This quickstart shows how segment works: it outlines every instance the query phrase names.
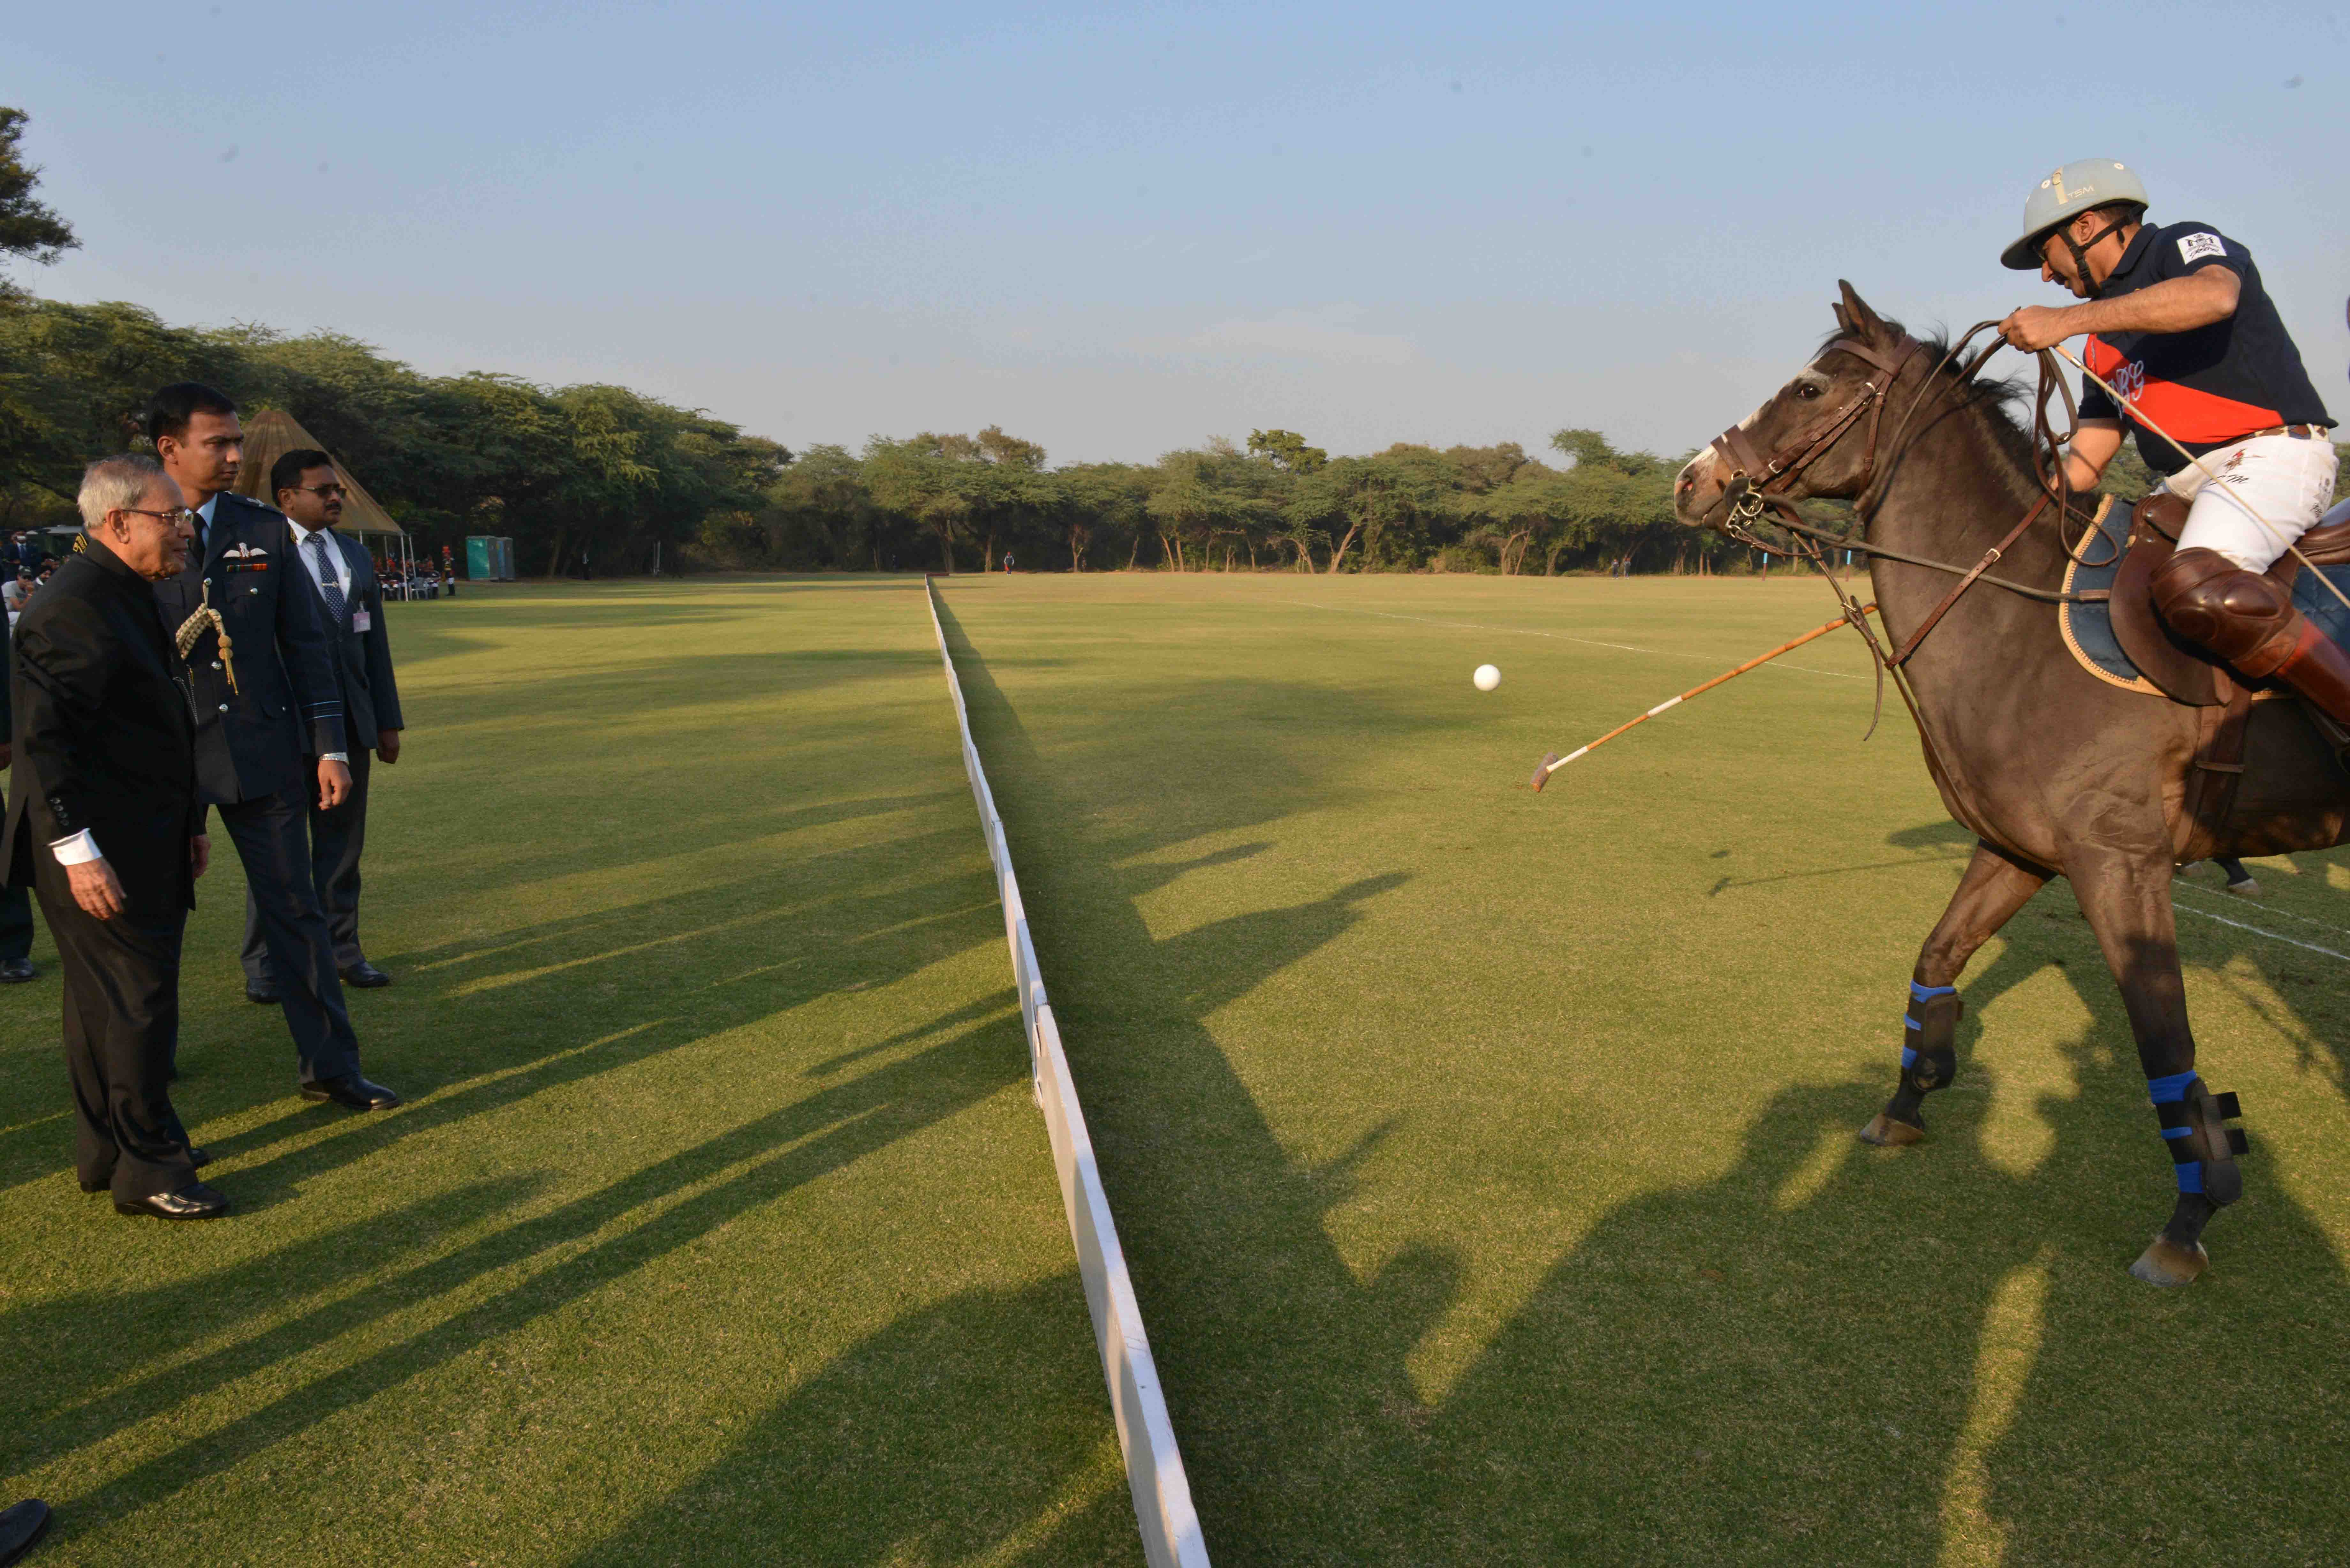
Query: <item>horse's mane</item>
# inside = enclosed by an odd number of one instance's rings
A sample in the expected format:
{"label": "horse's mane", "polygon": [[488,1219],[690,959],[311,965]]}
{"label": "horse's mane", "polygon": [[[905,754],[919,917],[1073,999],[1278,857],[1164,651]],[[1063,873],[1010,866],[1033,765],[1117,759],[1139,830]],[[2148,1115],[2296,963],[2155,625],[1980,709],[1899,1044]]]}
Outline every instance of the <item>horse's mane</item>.
{"label": "horse's mane", "polygon": [[[1980,426],[2024,474],[2034,472],[2032,439],[2020,415],[2021,406],[2033,395],[2033,389],[2020,379],[1978,376],[1959,384],[1963,364],[1946,364],[1951,341],[1946,330],[1924,336],[1909,335],[1920,347],[1941,381],[1955,388],[1956,395],[1944,405],[1976,411]],[[1820,351],[1850,335],[1840,327],[1823,337]],[[1887,318],[1883,323],[1891,333],[1905,333],[1901,324]],[[1907,398],[1897,398],[1896,403],[1906,409]]]}

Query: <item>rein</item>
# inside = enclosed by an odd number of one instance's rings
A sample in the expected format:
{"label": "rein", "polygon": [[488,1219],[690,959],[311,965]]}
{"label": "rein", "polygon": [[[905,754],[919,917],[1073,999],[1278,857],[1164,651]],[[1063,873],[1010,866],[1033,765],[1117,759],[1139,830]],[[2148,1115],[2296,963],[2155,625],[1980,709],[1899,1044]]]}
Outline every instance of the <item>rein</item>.
{"label": "rein", "polygon": [[[1989,572],[2055,500],[2058,504],[2059,542],[2067,557],[2086,566],[2112,563],[2085,561],[2064,536],[2064,524],[2076,515],[2061,452],[2064,441],[2047,417],[2052,391],[2062,394],[2069,426],[2077,424],[2077,408],[2051,353],[2039,353],[2042,375],[2034,403],[2033,450],[2034,474],[2043,493],[2004,536],[1970,566],[1918,556],[1871,543],[1865,537],[1871,510],[1866,499],[1877,480],[1877,436],[1883,410],[1893,386],[1924,346],[1904,337],[1905,349],[1893,358],[1848,336],[1832,340],[1823,352],[1846,352],[1878,369],[1854,400],[1807,422],[1766,459],[1757,452],[1743,428],[1735,425],[1715,439],[1711,447],[1731,471],[1723,533],[1766,554],[1807,557],[1822,567],[1850,616],[1850,600],[1819,554],[1822,545],[1955,575],[1960,579],[1896,652],[1885,653],[1864,626],[1882,677],[1887,670],[1898,674],[1926,637],[1978,580],[2042,603],[2087,603],[2108,597],[2102,591],[2070,593],[2033,587]],[[1866,412],[1869,432],[1853,505],[1862,525],[1859,535],[1837,535],[1804,520],[1793,499],[1784,493],[1809,465],[1834,446]],[[1897,464],[1913,421],[1941,382],[1939,378],[1995,320],[1979,323],[1951,345],[1908,404],[1887,449]],[[1995,336],[1960,372],[1951,387],[1964,389],[2002,343]],[[1801,549],[1779,549],[1753,532],[1766,521],[1801,540]],[[2085,527],[2080,543],[2085,546],[2095,531]]]}
{"label": "rein", "polygon": [[[1883,409],[1894,385],[1924,346],[1904,336],[1901,354],[1892,358],[1849,336],[1832,340],[1825,350],[1849,353],[1879,370],[1853,400],[1804,425],[1767,459],[1756,452],[1742,427],[1732,426],[1711,445],[1731,471],[1723,533],[1763,553],[1808,558],[1815,565],[1869,649],[1877,687],[1868,737],[1880,721],[1886,676],[1890,675],[1920,737],[1929,771],[1949,796],[1951,780],[1907,674],[1906,665],[1925,639],[1964,594],[1979,581],[2039,602],[2061,605],[2107,599],[2108,591],[2072,593],[2038,587],[1991,574],[1991,568],[2055,500],[2060,546],[2070,560],[2091,566],[2064,537],[2064,524],[2075,515],[2058,436],[2047,414],[2052,391],[2062,394],[2069,427],[2077,427],[2077,408],[2051,352],[2042,350],[2032,437],[2034,476],[2043,493],[2019,521],[1971,566],[1930,559],[1871,543],[1866,537],[1873,509],[1866,499],[1877,480],[1877,439]],[[1820,549],[1823,545],[1950,574],[1960,579],[1896,651],[1887,651],[1867,622],[1866,611],[1836,578]],[[1856,535],[1836,534],[1804,520],[1788,491],[1805,469],[1835,444],[1866,413],[1869,430],[1853,505],[1861,525]],[[1937,389],[1964,389],[2002,343],[1995,336],[1950,383],[1939,379],[1978,337],[1999,324],[1984,320],[1953,342],[1908,405],[1887,450],[1897,465],[1914,421]],[[1780,550],[1752,531],[1767,517],[1792,536],[1794,548]],[[2082,545],[2096,531],[2085,527]]]}

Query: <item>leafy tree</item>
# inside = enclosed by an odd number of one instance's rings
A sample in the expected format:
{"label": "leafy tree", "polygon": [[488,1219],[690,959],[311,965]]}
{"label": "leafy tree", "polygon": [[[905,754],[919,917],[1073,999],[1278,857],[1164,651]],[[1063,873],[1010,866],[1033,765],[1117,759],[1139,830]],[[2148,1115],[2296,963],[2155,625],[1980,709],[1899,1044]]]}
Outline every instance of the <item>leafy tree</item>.
{"label": "leafy tree", "polygon": [[1128,464],[1113,462],[1076,465],[1059,471],[1055,514],[1075,570],[1085,571],[1089,550],[1098,542],[1113,549],[1121,538],[1130,542],[1129,563],[1147,530],[1151,471]]}
{"label": "leafy tree", "polygon": [[1285,430],[1253,431],[1247,444],[1250,452],[1263,457],[1285,472],[1301,474],[1313,472],[1326,465],[1330,458],[1326,451],[1307,444],[1304,437]]}
{"label": "leafy tree", "polygon": [[[65,251],[78,247],[79,242],[65,221],[34,195],[41,170],[24,161],[20,140],[29,117],[20,109],[0,106],[0,258],[24,258],[38,265],[52,265]],[[0,278],[0,300],[22,297],[5,278]]]}

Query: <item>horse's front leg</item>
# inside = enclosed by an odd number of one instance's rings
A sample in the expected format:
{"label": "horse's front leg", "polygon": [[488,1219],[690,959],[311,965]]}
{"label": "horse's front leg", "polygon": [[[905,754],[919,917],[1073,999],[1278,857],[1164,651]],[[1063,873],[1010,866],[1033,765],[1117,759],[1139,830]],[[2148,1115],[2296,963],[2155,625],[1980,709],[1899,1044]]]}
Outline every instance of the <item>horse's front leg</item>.
{"label": "horse's front leg", "polygon": [[2067,874],[2120,990],[2160,1129],[2174,1163],[2178,1190],[2173,1215],[2129,1271],[2146,1282],[2167,1286],[2186,1285],[2209,1266],[2200,1235],[2211,1214],[2241,1195],[2242,1179],[2233,1156],[2242,1151],[2243,1135],[2224,1125],[2238,1113],[2234,1095],[2216,1096],[2199,1080],[2184,997],[2171,893],[2172,868],[2165,845],[2151,852],[2095,851],[2067,856]]}
{"label": "horse's front leg", "polygon": [[2052,874],[1981,842],[1948,908],[1922,947],[1912,975],[1910,1004],[1905,1014],[1901,1075],[1896,1093],[1859,1136],[1871,1144],[1898,1146],[1917,1143],[1926,1132],[1919,1106],[1925,1095],[1948,1086],[1955,1075],[1955,1026],[1961,1009],[1954,982],[1973,954],[2046,883]]}

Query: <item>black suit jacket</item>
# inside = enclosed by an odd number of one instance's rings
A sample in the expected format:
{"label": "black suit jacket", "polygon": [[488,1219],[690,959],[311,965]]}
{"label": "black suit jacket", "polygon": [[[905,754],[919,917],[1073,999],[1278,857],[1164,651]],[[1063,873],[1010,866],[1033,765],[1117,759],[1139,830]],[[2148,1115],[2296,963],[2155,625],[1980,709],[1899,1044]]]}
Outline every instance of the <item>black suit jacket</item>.
{"label": "black suit jacket", "polygon": [[32,883],[35,857],[55,842],[88,829],[120,881],[130,915],[165,920],[194,904],[189,839],[203,830],[204,809],[198,800],[194,756],[195,731],[187,690],[176,676],[185,669],[157,622],[152,587],[93,539],[59,568],[25,613],[16,628],[11,691],[14,789],[0,839],[0,881]]}
{"label": "black suit jacket", "polygon": [[[327,530],[329,547],[338,551],[351,577],[347,593],[346,618],[339,628],[328,628],[328,640],[334,647],[347,737],[353,747],[375,749],[382,730],[404,730],[386,627],[381,586],[366,548],[336,530]],[[352,616],[364,616],[369,623],[366,631],[354,630]],[[332,618],[320,599],[321,618]],[[307,556],[310,547],[307,543],[297,546]],[[316,587],[306,570],[304,581]]]}
{"label": "black suit jacket", "polygon": [[281,513],[231,492],[219,494],[201,563],[192,556],[182,575],[155,586],[155,605],[168,635],[200,607],[204,583],[229,629],[237,690],[231,691],[213,631],[207,629],[191,648],[187,668],[193,682],[199,786],[203,799],[215,805],[255,799],[297,787],[305,790],[303,757],[346,751],[341,701],[318,596],[292,556],[291,525]]}
{"label": "black suit jacket", "polygon": [[[0,735],[9,735],[12,747],[14,742],[13,706],[10,693],[13,631],[5,623],[5,611],[0,609]],[[0,887],[7,887],[9,879],[5,869],[9,856],[5,836],[0,836]],[[16,784],[12,778],[5,792],[0,792],[0,823],[5,823],[6,796],[15,793]]]}

